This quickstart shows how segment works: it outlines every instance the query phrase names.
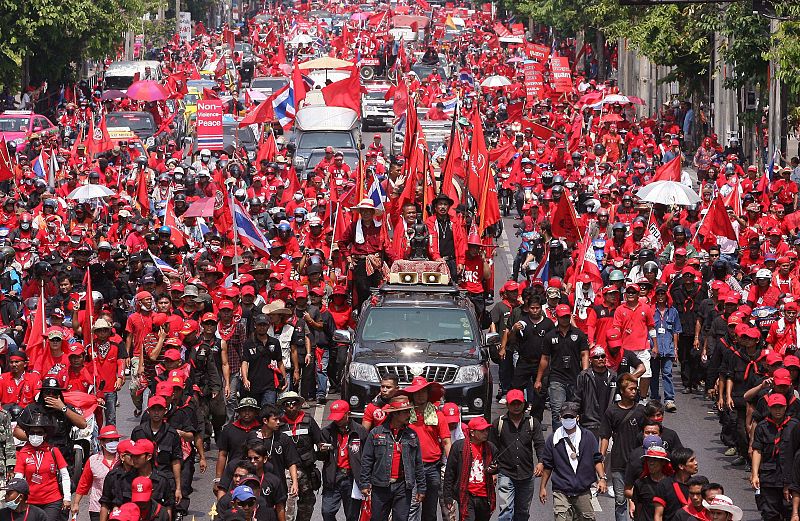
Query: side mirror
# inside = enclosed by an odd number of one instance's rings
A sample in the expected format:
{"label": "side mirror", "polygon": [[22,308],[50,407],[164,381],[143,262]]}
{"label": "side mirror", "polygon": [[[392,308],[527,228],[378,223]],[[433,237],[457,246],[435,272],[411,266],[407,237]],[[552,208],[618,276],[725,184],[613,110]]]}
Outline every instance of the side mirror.
{"label": "side mirror", "polygon": [[336,330],[333,335],[333,341],[337,343],[344,344],[352,344],[352,333],[348,330]]}
{"label": "side mirror", "polygon": [[493,332],[485,332],[484,345],[487,346],[498,346],[501,342],[501,338],[499,333]]}
{"label": "side mirror", "polygon": [[365,148],[365,145],[362,141],[359,145],[359,149],[362,150],[366,149]]}

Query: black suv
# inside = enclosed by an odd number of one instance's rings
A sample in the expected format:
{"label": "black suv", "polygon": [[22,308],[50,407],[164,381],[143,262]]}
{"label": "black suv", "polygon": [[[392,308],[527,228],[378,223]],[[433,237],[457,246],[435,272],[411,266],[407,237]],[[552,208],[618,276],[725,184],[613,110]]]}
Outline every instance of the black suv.
{"label": "black suv", "polygon": [[353,415],[362,416],[366,405],[378,394],[380,378],[387,374],[397,374],[401,388],[410,384],[414,376],[424,376],[427,380],[441,383],[445,389],[444,401],[459,404],[464,418],[483,416],[490,419],[491,407],[492,379],[488,364],[488,345],[499,343],[499,335],[490,332],[484,335],[476,318],[473,307],[465,295],[452,285],[424,285],[384,284],[362,309],[354,336],[348,331],[340,330],[335,333],[335,341],[349,345],[348,357],[343,372],[342,397],[349,401]]}

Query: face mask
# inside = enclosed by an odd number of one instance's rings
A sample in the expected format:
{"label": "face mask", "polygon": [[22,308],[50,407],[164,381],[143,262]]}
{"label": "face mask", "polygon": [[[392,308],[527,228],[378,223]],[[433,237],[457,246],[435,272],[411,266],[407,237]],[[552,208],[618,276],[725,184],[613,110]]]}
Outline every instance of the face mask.
{"label": "face mask", "polygon": [[33,447],[37,447],[41,445],[44,441],[44,436],[38,435],[32,435],[30,436],[29,437],[29,442]]}
{"label": "face mask", "polygon": [[222,246],[216,245],[210,245],[209,248],[211,252],[216,253],[220,251],[221,247]]}
{"label": "face mask", "polygon": [[25,230],[25,231],[29,230],[31,226],[30,223],[22,223],[21,225],[21,229]]}
{"label": "face mask", "polygon": [[20,498],[16,498],[18,499],[15,501],[6,501],[5,503],[5,507],[13,511],[17,509],[21,503]]}
{"label": "face mask", "polygon": [[570,430],[575,428],[577,424],[577,419],[575,418],[563,418],[561,419],[563,428],[567,430]]}
{"label": "face mask", "polygon": [[294,199],[297,201],[301,201],[303,199],[303,195],[301,194],[295,194]]}
{"label": "face mask", "polygon": [[115,441],[111,442],[107,442],[105,445],[105,448],[109,453],[116,454],[117,452],[119,442]]}

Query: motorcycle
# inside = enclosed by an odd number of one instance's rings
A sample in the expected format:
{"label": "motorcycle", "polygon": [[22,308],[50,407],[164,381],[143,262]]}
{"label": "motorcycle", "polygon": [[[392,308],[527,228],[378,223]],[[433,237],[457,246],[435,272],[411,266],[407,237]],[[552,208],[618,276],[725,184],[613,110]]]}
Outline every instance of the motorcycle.
{"label": "motorcycle", "polygon": [[509,216],[514,200],[514,195],[511,188],[505,188],[508,184],[508,180],[510,177],[510,172],[505,171],[500,174],[498,192],[501,211],[503,216]]}
{"label": "motorcycle", "polygon": [[778,309],[770,306],[760,306],[753,309],[752,313],[756,326],[761,332],[763,337],[765,338],[772,324],[776,322],[780,317]]}
{"label": "motorcycle", "polygon": [[537,241],[541,243],[541,235],[535,231],[527,231],[520,229],[520,225],[516,224],[513,226],[518,229],[515,235],[521,237],[521,241],[516,255],[513,262],[512,280],[517,280],[520,272],[521,266],[526,265],[536,259]]}

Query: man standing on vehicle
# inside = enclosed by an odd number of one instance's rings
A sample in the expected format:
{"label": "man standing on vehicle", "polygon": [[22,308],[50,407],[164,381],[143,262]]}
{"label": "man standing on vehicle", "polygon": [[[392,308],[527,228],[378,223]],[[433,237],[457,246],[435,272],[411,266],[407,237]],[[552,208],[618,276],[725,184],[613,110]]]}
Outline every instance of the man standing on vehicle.
{"label": "man standing on vehicle", "polygon": [[467,243],[466,234],[463,224],[458,220],[454,220],[448,212],[455,202],[444,193],[440,193],[432,201],[434,214],[428,217],[425,222],[429,230],[431,238],[431,248],[434,254],[434,258],[443,260],[447,262],[452,279],[456,280],[464,272]]}
{"label": "man standing on vehicle", "polygon": [[561,405],[574,399],[578,373],[589,367],[589,349],[587,335],[571,324],[571,308],[565,304],[560,304],[556,306],[557,327],[545,334],[541,358],[534,388],[536,392],[542,393],[542,382],[546,371],[550,368],[548,392],[550,397],[552,420],[552,425],[554,432],[561,424],[560,417]]}
{"label": "man standing on vehicle", "polygon": [[430,382],[421,376],[413,377],[411,385],[401,390],[402,394],[409,397],[414,406],[411,412],[409,425],[416,433],[419,438],[425,475],[425,497],[422,502],[414,500],[411,504],[408,521],[417,521],[435,519],[437,514],[441,481],[442,456],[448,457],[451,444],[450,432],[445,415],[433,405],[443,398],[444,392],[442,385],[436,382]]}
{"label": "man standing on vehicle", "polygon": [[497,462],[499,470],[497,495],[499,512],[497,521],[528,521],[529,511],[534,491],[534,479],[542,475],[543,466],[540,461],[544,443],[540,421],[525,412],[525,401],[523,391],[514,388],[506,396],[508,411],[493,422],[489,439],[496,448]]}

